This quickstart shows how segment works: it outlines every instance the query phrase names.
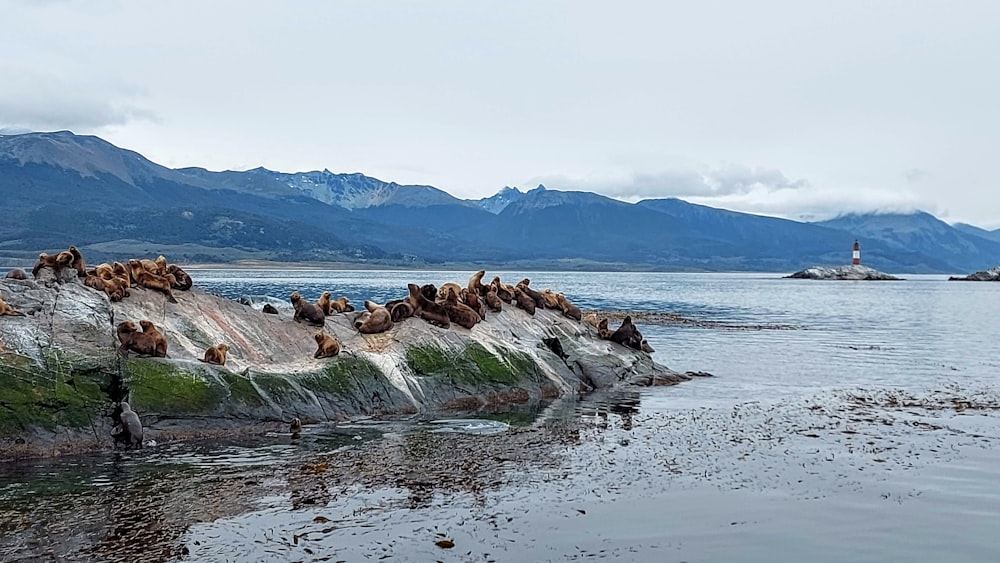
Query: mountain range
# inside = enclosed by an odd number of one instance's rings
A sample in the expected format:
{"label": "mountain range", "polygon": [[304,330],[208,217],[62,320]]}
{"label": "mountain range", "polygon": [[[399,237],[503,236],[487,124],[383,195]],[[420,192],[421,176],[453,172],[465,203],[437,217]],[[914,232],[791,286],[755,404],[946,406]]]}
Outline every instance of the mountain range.
{"label": "mountain range", "polygon": [[199,168],[170,169],[99,138],[64,132],[0,135],[0,194],[5,204],[4,221],[0,222],[0,264],[30,266],[40,250],[50,252],[76,243],[92,261],[163,253],[175,262],[227,262],[243,260],[350,262],[387,266],[591,269],[792,271],[816,264],[846,264],[855,238],[861,240],[864,263],[880,270],[915,273],[959,273],[984,269],[1000,262],[1000,233],[962,224],[951,226],[929,214],[851,214],[820,222],[808,223],[718,209],[669,198],[627,203],[594,193],[506,187],[490,198],[462,200],[431,186],[397,184],[358,174],[339,174],[328,171],[285,173],[263,169],[215,172]]}

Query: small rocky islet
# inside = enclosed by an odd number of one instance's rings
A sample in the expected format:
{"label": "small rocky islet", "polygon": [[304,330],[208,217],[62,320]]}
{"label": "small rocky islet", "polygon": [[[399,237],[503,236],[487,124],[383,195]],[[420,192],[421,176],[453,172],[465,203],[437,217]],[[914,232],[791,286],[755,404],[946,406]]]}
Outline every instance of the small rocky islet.
{"label": "small rocky islet", "polygon": [[[111,268],[78,268],[61,252],[58,260],[41,258],[32,278],[16,275],[0,281],[0,295],[7,308],[22,315],[0,317],[0,459],[55,455],[110,448],[125,432],[116,416],[125,400],[142,421],[148,439],[162,441],[285,430],[294,418],[306,423],[347,421],[354,417],[417,413],[433,410],[473,410],[487,405],[522,404],[594,390],[631,385],[670,385],[701,375],[677,373],[653,361],[644,339],[629,318],[622,320],[620,330],[603,332],[579,319],[579,310],[562,297],[554,309],[538,300],[538,307],[516,306],[517,300],[484,313],[472,328],[439,326],[418,318],[401,319],[382,332],[367,334],[358,330],[360,318],[383,306],[369,302],[360,312],[331,310],[319,323],[296,322],[286,310],[274,314],[202,291],[176,266],[164,260],[132,260],[122,273]],[[145,334],[148,328],[160,334],[169,346],[163,351],[131,346],[130,334]],[[337,343],[337,351],[321,358],[317,348],[321,334]],[[444,296],[452,301],[464,288],[454,282]],[[526,278],[511,294],[545,293],[528,289]],[[167,275],[168,268],[182,273],[186,279]]]}
{"label": "small rocky islet", "polygon": [[857,281],[899,281],[904,279],[860,264],[850,264],[837,267],[813,266],[784,277],[788,279],[834,280]]}
{"label": "small rocky islet", "polygon": [[949,277],[949,281],[1000,281],[1000,266],[996,266],[984,271],[979,271],[964,277],[953,276]]}

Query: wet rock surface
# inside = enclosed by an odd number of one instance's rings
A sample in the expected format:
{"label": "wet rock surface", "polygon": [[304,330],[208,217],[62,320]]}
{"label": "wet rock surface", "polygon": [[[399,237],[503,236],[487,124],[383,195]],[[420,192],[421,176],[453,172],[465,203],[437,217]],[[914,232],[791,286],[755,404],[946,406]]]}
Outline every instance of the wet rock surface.
{"label": "wet rock surface", "polygon": [[[0,376],[6,384],[0,394],[0,459],[28,455],[52,455],[110,446],[112,401],[127,398],[147,429],[147,437],[158,441],[273,430],[297,417],[308,423],[343,420],[358,416],[421,412],[430,409],[471,409],[487,405],[528,403],[588,390],[634,385],[671,385],[691,378],[656,364],[648,354],[598,339],[594,328],[549,310],[538,310],[533,317],[511,306],[471,329],[441,329],[419,319],[408,319],[384,334],[364,335],[353,329],[351,313],[329,315],[322,330],[339,341],[343,350],[336,358],[314,360],[316,328],[293,322],[287,309],[274,314],[197,290],[175,292],[176,303],[170,303],[162,293],[134,287],[130,298],[111,304],[105,295],[69,278],[45,282],[0,280],[0,293],[8,303],[24,313],[26,317],[0,317]],[[151,320],[169,342],[167,358],[118,357],[115,327],[123,321]],[[230,346],[225,367],[201,363],[206,348],[222,343]],[[557,339],[563,354],[554,353],[551,340]]]}
{"label": "wet rock surface", "polygon": [[796,272],[784,278],[823,280],[875,281],[898,281],[902,279],[863,265],[845,265],[838,267],[831,267],[815,266]]}

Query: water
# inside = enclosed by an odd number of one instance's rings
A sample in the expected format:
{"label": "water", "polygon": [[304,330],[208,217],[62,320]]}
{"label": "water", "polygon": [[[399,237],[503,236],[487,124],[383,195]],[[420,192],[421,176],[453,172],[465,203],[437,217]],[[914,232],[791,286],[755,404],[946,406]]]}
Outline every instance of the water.
{"label": "water", "polygon": [[[539,273],[498,272],[507,283],[529,276],[533,287],[561,291],[583,308],[677,313],[730,328],[639,324],[660,362],[678,370],[706,370],[717,376],[672,387],[592,396],[579,401],[561,401],[532,412],[489,413],[308,428],[299,441],[278,434],[246,440],[165,445],[138,452],[0,466],[0,555],[0,559],[180,559],[196,561],[393,560],[513,561],[606,558],[642,561],[837,561],[933,560],[994,561],[1000,559],[1000,463],[995,320],[1000,312],[1000,284],[947,283],[941,276],[909,276],[905,282],[820,282],[782,279],[770,274]],[[228,297],[268,296],[284,304],[293,289],[314,300],[324,290],[359,304],[366,298],[382,302],[404,295],[406,283],[466,282],[464,272],[243,271],[199,270],[190,272],[199,286]],[[541,422],[571,420],[583,425],[564,433]],[[441,539],[454,541],[454,549],[435,545]]]}

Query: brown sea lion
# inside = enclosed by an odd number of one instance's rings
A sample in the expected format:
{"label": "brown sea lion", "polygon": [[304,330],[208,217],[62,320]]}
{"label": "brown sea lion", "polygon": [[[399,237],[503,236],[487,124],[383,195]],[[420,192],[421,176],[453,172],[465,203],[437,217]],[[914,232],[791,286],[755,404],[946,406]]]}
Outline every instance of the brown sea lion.
{"label": "brown sea lion", "polygon": [[26,316],[21,312],[16,310],[6,303],[0,297],[0,316]]}
{"label": "brown sea lion", "polygon": [[160,255],[153,261],[156,268],[154,272],[152,272],[165,277],[168,272],[167,270],[168,266],[166,258],[162,255]]}
{"label": "brown sea lion", "polygon": [[447,298],[445,290],[453,291],[456,296],[460,295],[462,288],[456,283],[449,282],[442,285],[438,290],[437,296],[435,300],[439,303],[443,303]]}
{"label": "brown sea lion", "polygon": [[485,301],[477,294],[465,288],[463,288],[459,297],[459,301],[467,305],[480,316],[481,320],[486,321],[487,307]]}
{"label": "brown sea lion", "polygon": [[518,286],[515,288],[513,293],[517,307],[523,309],[531,315],[534,315],[536,307],[535,301]]}
{"label": "brown sea lion", "polygon": [[224,365],[227,359],[228,345],[224,344],[219,344],[209,348],[205,351],[204,358],[199,361],[206,363],[220,365]]}
{"label": "brown sea lion", "polygon": [[322,330],[315,333],[314,338],[316,340],[318,347],[313,357],[316,359],[333,357],[338,355],[340,351],[340,343],[334,338],[326,334]]}
{"label": "brown sea lion", "polygon": [[491,288],[486,294],[483,299],[486,303],[489,308],[494,312],[502,312],[502,300],[498,296],[495,290]]}
{"label": "brown sea lion", "polygon": [[138,259],[143,269],[152,274],[160,275],[159,270],[159,266],[155,261],[148,259]]}
{"label": "brown sea lion", "polygon": [[545,308],[550,309],[561,309],[558,299],[557,295],[550,289],[546,289],[539,293],[544,300],[544,304]]}
{"label": "brown sea lion", "polygon": [[165,357],[167,344],[162,335],[157,331],[146,331],[143,325],[144,331],[140,333],[132,321],[124,321],[117,326],[117,335],[121,345],[118,349],[118,354],[127,359],[130,350],[142,355],[158,357]]}
{"label": "brown sea lion", "polygon": [[71,265],[77,272],[78,277],[83,278],[87,277],[87,271],[86,264],[79,250],[74,246],[70,246],[68,250],[73,255],[73,260]]}
{"label": "brown sea lion", "polygon": [[489,289],[489,286],[482,284],[482,279],[485,274],[485,270],[480,270],[471,276],[468,282],[467,289],[478,296],[484,296]]}
{"label": "brown sea lion", "polygon": [[324,315],[328,315],[332,314],[331,301],[331,293],[328,291],[324,291],[316,302],[316,306],[323,311]]}
{"label": "brown sea lion", "polygon": [[357,327],[359,331],[364,334],[374,334],[384,332],[392,328],[393,322],[390,311],[382,306],[370,301],[365,301],[365,306],[370,315],[361,325]]}
{"label": "brown sea lion", "polygon": [[167,266],[167,273],[174,277],[173,288],[184,291],[190,290],[193,285],[193,280],[185,271],[175,264],[171,264]]}
{"label": "brown sea lion", "polygon": [[405,319],[413,316],[414,312],[412,305],[406,300],[397,300],[399,301],[387,303],[387,308],[389,309],[391,318],[394,323],[398,323]]}
{"label": "brown sea lion", "polygon": [[54,256],[44,253],[40,253],[37,261],[32,270],[33,277],[37,278],[40,270],[45,267],[50,268],[57,274],[61,271],[63,267],[71,265],[73,260],[72,254],[68,252],[62,252]]}
{"label": "brown sea lion", "polygon": [[300,437],[302,429],[302,424],[299,418],[297,417],[291,421],[289,428],[292,439],[296,439]]}
{"label": "brown sea lion", "polygon": [[[142,261],[131,258],[128,262],[131,276],[135,283],[139,286],[158,291],[164,294],[167,300],[173,303],[178,303],[172,292],[172,288],[170,282],[165,278],[149,271],[142,265]],[[152,263],[152,261],[146,260],[146,262]]]}
{"label": "brown sea lion", "polygon": [[609,340],[634,349],[645,351],[652,354],[653,350],[645,340],[633,323],[630,316],[626,316],[621,325],[615,332],[610,335]]}
{"label": "brown sea lion", "polygon": [[583,317],[583,321],[589,325],[595,327],[593,328],[598,328],[599,322],[598,318],[596,313],[589,313]]}
{"label": "brown sea lion", "polygon": [[414,311],[414,316],[418,316],[431,323],[446,328],[450,328],[450,322],[447,310],[441,305],[423,295],[421,288],[414,284],[408,284],[409,295],[408,300]]}
{"label": "brown sea lion", "polygon": [[459,301],[458,294],[453,287],[445,285],[439,293],[439,299],[443,294],[444,298],[443,304],[447,312],[450,321],[466,328],[471,329],[482,320],[479,314],[467,305]]}
{"label": "brown sea lion", "polygon": [[262,309],[262,312],[266,314],[272,314],[276,315],[280,313],[279,312],[274,306],[269,303],[265,303]]}
{"label": "brown sea lion", "polygon": [[427,299],[431,301],[436,301],[437,297],[438,289],[434,284],[426,284],[420,287],[420,293]]}
{"label": "brown sea lion", "polygon": [[22,280],[26,280],[27,276],[26,272],[22,269],[18,268],[14,268],[7,272],[5,278],[7,279]]}
{"label": "brown sea lion", "polygon": [[164,336],[150,320],[141,320],[139,323],[142,330],[142,334],[149,335],[154,339],[156,344],[155,347],[157,357],[166,357],[167,351],[167,342]]}
{"label": "brown sea lion", "polygon": [[499,299],[509,304],[513,303],[514,299],[513,292],[508,285],[502,283],[499,276],[495,276],[489,286],[496,292]]}
{"label": "brown sea lion", "polygon": [[371,314],[368,310],[363,310],[355,315],[352,324],[355,329],[360,329],[361,326],[370,318]]}
{"label": "brown sea lion", "polygon": [[[121,278],[116,276],[107,280],[100,280],[103,290],[108,296],[111,301],[116,302],[121,300],[130,295],[130,292],[126,281]],[[93,277],[89,277],[85,281],[90,279]]]}
{"label": "brown sea lion", "polygon": [[611,338],[612,334],[608,326],[608,319],[604,319],[600,320],[597,326],[599,339],[608,340]]}
{"label": "brown sea lion", "polygon": [[345,296],[341,296],[336,300],[330,302],[331,312],[341,313],[351,312],[356,311],[354,307]]}
{"label": "brown sea lion", "polygon": [[530,278],[525,278],[515,286],[520,289],[524,293],[534,300],[537,308],[545,308],[545,301],[541,294],[529,287],[530,282]]}
{"label": "brown sea lion", "polygon": [[315,305],[303,299],[297,290],[290,295],[290,300],[295,310],[293,320],[297,322],[304,323],[314,326],[323,326],[325,323],[325,315],[321,309]]}
{"label": "brown sea lion", "polygon": [[[115,269],[111,264],[105,263],[101,263],[96,266],[93,271],[93,275],[100,278],[105,280],[115,277],[116,273]],[[127,270],[124,274],[128,275]],[[121,265],[119,262],[115,264]],[[124,271],[124,266],[122,266],[122,267]]]}
{"label": "brown sea lion", "polygon": [[580,308],[568,301],[562,293],[556,294],[558,304],[564,316],[571,318],[578,321],[582,320],[582,312]]}

